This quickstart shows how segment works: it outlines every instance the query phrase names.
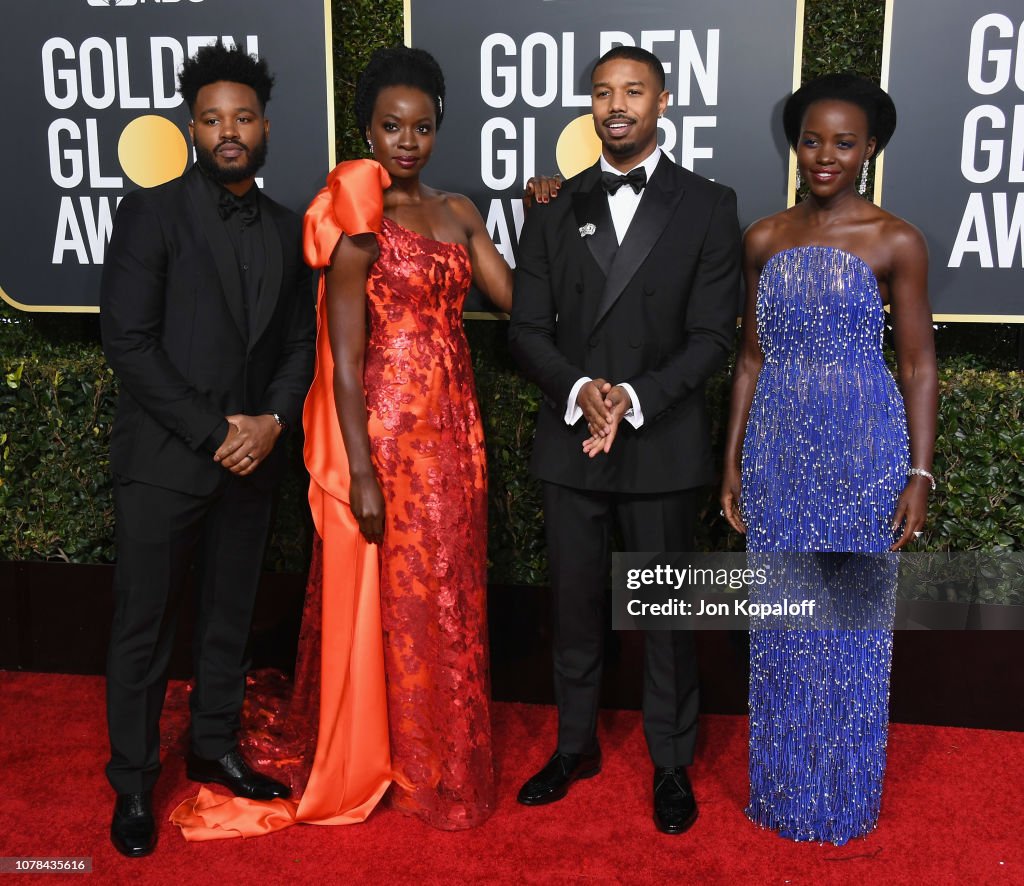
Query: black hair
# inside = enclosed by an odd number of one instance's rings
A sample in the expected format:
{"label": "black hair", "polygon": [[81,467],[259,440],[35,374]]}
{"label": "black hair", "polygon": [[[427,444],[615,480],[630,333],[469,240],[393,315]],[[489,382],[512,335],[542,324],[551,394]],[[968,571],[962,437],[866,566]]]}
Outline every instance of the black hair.
{"label": "black hair", "polygon": [[192,58],[186,59],[178,78],[178,89],[189,109],[193,112],[198,93],[201,88],[215,82],[224,81],[243,84],[252,88],[256,94],[262,112],[269,101],[274,81],[265,61],[248,54],[240,47],[228,48],[219,39],[216,44],[201,47]]}
{"label": "black hair", "polygon": [[874,136],[876,140],[875,154],[880,153],[893,135],[897,120],[895,105],[889,95],[876,84],[861,76],[848,73],[837,73],[824,75],[807,82],[788,98],[783,108],[783,127],[789,144],[795,150],[799,141],[804,117],[810,105],[821,100],[836,100],[851,103],[861,108],[866,114],[868,126],[868,137]]}
{"label": "black hair", "polygon": [[621,59],[643,63],[650,67],[655,76],[659,93],[664,91],[666,82],[664,66],[658,57],[649,51],[639,47],[624,45],[612,47],[600,57],[591,70],[591,81],[598,67],[609,61]]}
{"label": "black hair", "polygon": [[370,124],[376,100],[381,90],[393,86],[409,86],[420,90],[433,99],[436,118],[436,127],[440,129],[444,113],[445,83],[443,74],[439,65],[432,55],[421,49],[397,46],[376,50],[357,78],[354,105],[354,112],[361,136],[365,137],[365,133]]}

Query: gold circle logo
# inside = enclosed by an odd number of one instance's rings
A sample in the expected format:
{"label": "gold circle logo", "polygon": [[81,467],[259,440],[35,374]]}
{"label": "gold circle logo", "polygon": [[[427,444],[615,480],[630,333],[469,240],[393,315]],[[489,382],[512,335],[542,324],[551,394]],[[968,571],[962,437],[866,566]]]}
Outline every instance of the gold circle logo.
{"label": "gold circle logo", "polygon": [[130,122],[123,131],[118,141],[118,158],[124,172],[134,183],[144,188],[157,186],[181,175],[188,163],[189,149],[186,140],[176,125],[166,118],[158,115],[144,115]]}
{"label": "gold circle logo", "polygon": [[593,114],[586,114],[575,119],[565,126],[557,141],[556,148],[556,162],[563,177],[570,178],[596,163],[601,153],[601,143],[594,128]]}

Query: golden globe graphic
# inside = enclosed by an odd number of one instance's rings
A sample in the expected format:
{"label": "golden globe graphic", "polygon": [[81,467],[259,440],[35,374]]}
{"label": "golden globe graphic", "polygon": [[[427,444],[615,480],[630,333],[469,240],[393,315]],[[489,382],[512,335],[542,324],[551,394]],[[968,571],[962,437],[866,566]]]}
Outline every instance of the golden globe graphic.
{"label": "golden globe graphic", "polygon": [[556,164],[563,178],[569,178],[592,166],[599,158],[601,151],[601,143],[594,127],[593,114],[586,114],[575,119],[565,126],[558,138],[556,145]]}
{"label": "golden globe graphic", "polygon": [[157,115],[145,115],[134,120],[125,127],[118,141],[118,159],[125,174],[136,184],[144,188],[150,188],[164,183],[181,175],[189,162],[189,147],[179,128],[168,119]]}

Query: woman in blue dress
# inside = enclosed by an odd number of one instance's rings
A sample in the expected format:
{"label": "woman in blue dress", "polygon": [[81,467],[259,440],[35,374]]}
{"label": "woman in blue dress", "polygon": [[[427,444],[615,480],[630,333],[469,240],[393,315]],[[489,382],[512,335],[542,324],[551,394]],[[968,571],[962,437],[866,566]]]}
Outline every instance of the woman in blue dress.
{"label": "woman in blue dress", "polygon": [[[752,628],[750,660],[750,819],[789,838],[841,844],[876,827],[886,758],[894,572],[884,556],[850,567],[850,558],[828,560],[841,552],[881,555],[901,548],[922,531],[927,512],[937,401],[937,378],[927,286],[927,249],[919,230],[863,198],[869,166],[895,130],[896,112],[890,97],[874,83],[853,75],[828,75],[805,84],[786,102],[782,121],[808,195],[797,205],[752,224],[743,241],[747,297],[741,344],[733,384],[721,499],[724,514],[736,530],[747,535],[747,550],[770,560],[774,579],[760,593],[770,598],[826,590],[832,593],[829,619],[808,629]],[[886,306],[890,309],[899,383],[892,376],[881,353]],[[793,563],[778,553],[826,552],[826,557]]]}

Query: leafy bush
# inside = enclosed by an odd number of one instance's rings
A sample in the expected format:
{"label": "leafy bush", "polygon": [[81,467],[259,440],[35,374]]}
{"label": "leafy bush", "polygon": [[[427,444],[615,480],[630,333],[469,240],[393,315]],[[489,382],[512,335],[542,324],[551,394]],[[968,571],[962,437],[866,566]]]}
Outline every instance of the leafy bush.
{"label": "leafy bush", "polygon": [[933,515],[928,533],[929,547],[945,550],[973,550],[1024,549],[1024,489],[1020,486],[1024,473],[1024,372],[1005,373],[953,366],[945,364],[940,371],[940,399],[934,471],[939,482],[933,500]]}
{"label": "leafy bush", "polygon": [[20,320],[4,305],[0,330],[0,510],[4,517],[0,538],[0,559],[52,559],[73,562],[109,562],[112,556],[112,508],[108,459],[108,438],[116,393],[113,376],[94,347],[78,344],[52,344],[34,333],[31,324]]}

